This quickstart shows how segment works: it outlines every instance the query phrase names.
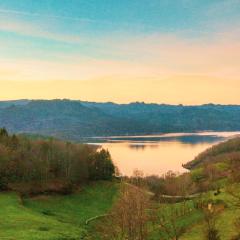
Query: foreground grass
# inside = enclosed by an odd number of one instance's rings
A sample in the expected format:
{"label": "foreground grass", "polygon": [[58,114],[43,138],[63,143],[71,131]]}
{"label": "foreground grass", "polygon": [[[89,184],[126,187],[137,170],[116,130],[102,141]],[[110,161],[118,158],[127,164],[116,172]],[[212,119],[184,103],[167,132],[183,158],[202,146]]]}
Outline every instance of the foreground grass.
{"label": "foreground grass", "polygon": [[[235,220],[236,215],[236,211],[234,210],[225,210],[219,217],[217,223],[217,227],[218,229],[222,240],[228,240],[232,238],[236,233],[235,229],[233,225],[233,221]],[[200,223],[194,226],[182,236],[181,240],[200,240],[205,239],[204,236],[204,224],[205,223],[201,222]]]}
{"label": "foreground grass", "polygon": [[102,182],[86,186],[83,190],[78,193],[66,196],[43,196],[32,199],[24,199],[23,203],[17,194],[13,193],[4,193],[0,194],[0,239],[13,240],[69,240],[82,239],[87,233],[87,228],[84,222],[89,218],[106,213],[110,209],[117,194],[117,185],[113,183],[104,183]]}
{"label": "foreground grass", "polygon": [[[52,196],[40,196],[33,198],[22,199],[15,193],[0,193],[0,239],[7,240],[62,240],[99,239],[93,232],[95,224],[101,224],[101,219],[95,221],[87,226],[85,223],[87,219],[107,213],[116,199],[118,195],[119,184],[110,182],[100,182],[86,186],[80,191],[71,195],[62,196],[58,195]],[[229,206],[220,213],[218,217],[217,226],[220,232],[222,240],[229,240],[235,233],[233,222],[236,217],[240,213],[235,207],[230,204],[232,200],[230,195],[224,192],[217,196],[210,192],[204,197],[223,201]],[[186,228],[186,232],[179,238],[182,240],[200,240],[204,239],[204,225],[202,212],[193,208],[193,201],[189,201],[185,204],[192,210],[187,214],[177,220],[177,225]],[[152,233],[150,239],[155,240],[163,239],[166,237],[157,226],[149,226]],[[171,205],[163,210],[167,211],[174,207],[176,208],[181,207],[181,203]]]}
{"label": "foreground grass", "polygon": [[80,226],[85,225],[85,221],[90,218],[99,215],[106,213],[112,204],[116,196],[117,190],[116,184],[105,182],[106,183],[96,183],[86,187],[78,193],[70,195],[62,196],[56,196],[40,197],[33,199],[24,199],[24,205],[29,208],[37,212],[53,217],[58,220],[62,222],[62,221],[76,225]]}
{"label": "foreground grass", "polygon": [[[185,207],[192,210],[187,213],[183,215],[176,218],[176,222],[175,223],[178,230],[182,228],[187,230],[194,224],[202,220],[202,212],[199,210],[195,210],[193,202],[194,201],[190,200],[185,203]],[[166,231],[162,230],[158,223],[156,221],[156,223],[152,225],[150,229],[154,230],[150,233],[150,240],[169,239],[170,239],[168,233],[167,235]],[[160,207],[157,214],[160,214],[160,217],[163,213],[166,216],[171,215],[171,212],[174,208],[174,211],[178,209],[182,209],[183,206],[182,203],[177,203],[175,204],[165,204],[163,208]],[[173,230],[172,225],[170,223],[168,231],[169,229]],[[172,231],[172,238],[174,238],[174,234]],[[170,230],[169,233],[171,232]]]}
{"label": "foreground grass", "polygon": [[70,239],[68,238],[76,239],[84,233],[84,229],[77,227],[67,223],[60,222],[53,218],[50,218],[44,215],[22,206],[20,198],[16,194],[13,193],[9,194],[0,194],[0,239],[16,239],[20,240],[47,239],[52,240],[59,239]]}
{"label": "foreground grass", "polygon": [[[227,240],[231,239],[235,234],[236,236],[236,230],[234,224],[234,222],[237,216],[239,216],[240,212],[235,206],[231,204],[233,201],[232,197],[227,193],[223,192],[219,195],[218,196],[214,196],[212,192],[210,192],[207,197],[213,199],[221,200],[225,202],[227,205],[223,212],[218,215],[216,225],[221,237],[221,240]],[[188,230],[182,237],[181,239],[184,240],[200,240],[205,239],[204,236],[204,226],[205,224],[203,220],[197,223],[190,228]]]}

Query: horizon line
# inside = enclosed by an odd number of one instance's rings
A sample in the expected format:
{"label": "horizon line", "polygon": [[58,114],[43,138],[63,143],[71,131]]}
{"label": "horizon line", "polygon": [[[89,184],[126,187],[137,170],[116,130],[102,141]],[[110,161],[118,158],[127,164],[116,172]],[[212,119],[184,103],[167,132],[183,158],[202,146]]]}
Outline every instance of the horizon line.
{"label": "horizon line", "polygon": [[209,105],[220,106],[240,106],[240,104],[230,104],[215,103],[211,102],[198,104],[189,104],[175,103],[177,104],[154,102],[136,101],[129,102],[125,103],[116,102],[112,101],[93,101],[77,99],[65,98],[56,98],[44,99],[38,98],[34,99],[26,98],[20,98],[18,99],[11,99],[3,100],[5,99],[0,99],[0,103],[3,102],[9,102],[26,101],[30,101],[28,102],[35,101],[63,101],[82,102],[91,103],[106,104],[108,103],[112,104],[121,105],[140,104],[151,105],[159,105],[178,106],[188,107],[195,106],[205,106]]}

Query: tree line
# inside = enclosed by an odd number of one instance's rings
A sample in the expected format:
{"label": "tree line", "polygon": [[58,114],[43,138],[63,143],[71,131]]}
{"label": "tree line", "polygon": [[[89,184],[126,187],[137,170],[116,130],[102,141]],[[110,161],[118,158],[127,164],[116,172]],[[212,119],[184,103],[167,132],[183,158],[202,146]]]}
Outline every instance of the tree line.
{"label": "tree line", "polygon": [[77,185],[88,181],[109,180],[114,176],[115,168],[110,155],[108,151],[97,147],[84,144],[76,144],[69,142],[65,142],[53,139],[41,140],[31,140],[25,137],[13,135],[10,135],[4,127],[0,131],[0,188],[3,190],[16,187],[24,188],[24,186],[28,186],[32,183],[36,191],[38,185],[42,189],[44,185],[47,189],[51,184],[51,188],[57,190],[64,188],[70,188],[69,186]]}

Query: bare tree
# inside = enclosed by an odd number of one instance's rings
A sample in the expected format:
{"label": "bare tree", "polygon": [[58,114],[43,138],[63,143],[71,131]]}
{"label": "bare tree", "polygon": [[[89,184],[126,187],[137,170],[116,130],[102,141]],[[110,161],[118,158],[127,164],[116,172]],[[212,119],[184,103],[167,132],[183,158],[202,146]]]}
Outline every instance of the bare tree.
{"label": "bare tree", "polygon": [[210,204],[208,208],[203,210],[204,214],[205,226],[205,239],[208,240],[219,240],[221,239],[219,233],[219,232],[216,227],[216,213],[213,207],[212,208]]}
{"label": "bare tree", "polygon": [[148,209],[150,204],[148,195],[143,190],[138,187],[127,185],[123,183],[121,189],[120,196],[118,202],[116,203],[108,217],[105,218],[105,222],[98,227],[101,233],[102,239],[123,240],[146,240],[148,237],[148,231],[147,227],[148,219]]}

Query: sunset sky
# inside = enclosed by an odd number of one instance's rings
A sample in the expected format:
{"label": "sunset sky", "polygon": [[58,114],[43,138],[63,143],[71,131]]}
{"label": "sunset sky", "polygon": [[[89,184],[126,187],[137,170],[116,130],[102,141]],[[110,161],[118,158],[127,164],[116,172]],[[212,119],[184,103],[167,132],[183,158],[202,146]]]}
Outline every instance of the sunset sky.
{"label": "sunset sky", "polygon": [[205,103],[240,104],[240,0],[0,0],[0,100],[27,98],[34,99],[43,99],[66,98],[93,101],[112,101],[122,103],[137,101],[178,104],[201,104]]}

